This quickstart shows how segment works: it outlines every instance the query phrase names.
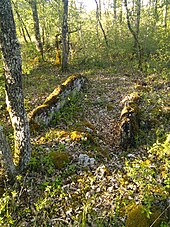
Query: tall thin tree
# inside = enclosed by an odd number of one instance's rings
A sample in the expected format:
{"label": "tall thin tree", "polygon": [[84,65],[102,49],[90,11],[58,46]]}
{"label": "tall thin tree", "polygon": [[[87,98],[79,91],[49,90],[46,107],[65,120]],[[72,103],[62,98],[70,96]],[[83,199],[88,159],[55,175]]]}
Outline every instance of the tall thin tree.
{"label": "tall thin tree", "polygon": [[127,0],[124,0],[125,7],[126,11],[126,15],[127,23],[128,28],[132,35],[134,39],[134,48],[135,48],[138,60],[138,67],[141,71],[142,69],[142,50],[141,45],[139,39],[139,34],[140,18],[141,4],[141,0],[137,0],[137,8],[136,19],[136,23],[135,28],[133,28],[131,23],[130,16],[130,12],[128,6]]}
{"label": "tall thin tree", "polygon": [[99,4],[98,4],[97,0],[94,0],[96,4],[96,16],[97,22],[99,25],[103,35],[107,48],[109,46],[107,36],[104,29],[100,19],[101,15],[100,14]]}
{"label": "tall thin tree", "polygon": [[[18,20],[20,23],[23,35],[24,37],[25,31],[30,41],[31,43],[31,40],[32,42],[31,37],[26,26],[26,25],[23,20],[21,15],[20,14],[18,8],[18,6],[13,0],[12,3],[14,7]],[[27,43],[26,39],[27,40],[25,35],[24,39]]]}
{"label": "tall thin tree", "polygon": [[41,39],[40,28],[39,19],[37,7],[37,0],[29,0],[28,2],[30,3],[32,11],[33,18],[34,24],[34,30],[35,34],[36,44],[38,50],[41,54],[41,55],[43,59],[43,45]]}
{"label": "tall thin tree", "polygon": [[68,22],[67,24],[68,16],[68,0],[62,0],[63,2],[63,15],[62,32],[62,71],[66,71],[68,68],[68,55],[69,53],[68,54],[69,49],[68,44],[69,46],[68,37]]}

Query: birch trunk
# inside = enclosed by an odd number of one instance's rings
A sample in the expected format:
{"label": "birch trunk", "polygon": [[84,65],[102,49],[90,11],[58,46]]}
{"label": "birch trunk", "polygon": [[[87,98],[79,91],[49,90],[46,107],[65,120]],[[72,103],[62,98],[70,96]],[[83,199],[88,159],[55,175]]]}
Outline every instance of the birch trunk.
{"label": "birch trunk", "polygon": [[29,161],[30,159],[31,151],[30,138],[30,134],[28,120],[24,106],[24,100],[22,88],[22,65],[20,49],[19,43],[16,34],[15,22],[14,21],[11,3],[10,0],[1,0],[0,5],[0,42],[2,50],[4,64],[5,84],[6,99],[7,109],[8,110],[14,131],[15,148],[14,155],[15,164],[18,165],[20,170],[23,170]]}

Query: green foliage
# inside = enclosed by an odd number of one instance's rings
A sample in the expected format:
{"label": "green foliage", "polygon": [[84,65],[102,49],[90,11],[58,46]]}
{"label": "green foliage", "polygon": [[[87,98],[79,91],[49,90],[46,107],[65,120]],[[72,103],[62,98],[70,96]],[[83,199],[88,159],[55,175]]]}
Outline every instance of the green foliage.
{"label": "green foliage", "polygon": [[27,43],[22,46],[22,66],[23,74],[29,75],[34,68],[38,66],[41,61],[41,57],[39,52],[37,51],[34,43]]}
{"label": "green foliage", "polygon": [[55,171],[55,167],[50,155],[51,154],[47,151],[43,151],[45,150],[42,148],[38,148],[38,151],[36,148],[32,153],[32,154],[29,165],[32,170],[34,171],[43,172],[45,174],[51,174]]}
{"label": "green foliage", "polygon": [[165,201],[168,197],[169,195],[170,183],[169,179],[170,179],[169,169],[170,163],[169,159],[170,151],[170,140],[169,142],[170,135],[168,134],[166,139],[164,143],[160,143],[154,144],[152,148],[148,151],[148,158],[144,160],[135,159],[133,162],[126,162],[126,166],[125,168],[127,176],[135,183],[138,189],[140,196],[140,203],[144,203],[144,208],[143,208],[147,213],[147,217],[150,217],[151,213],[151,210],[155,200],[155,196],[161,200]]}
{"label": "green foliage", "polygon": [[63,110],[58,111],[55,115],[52,121],[52,125],[56,125],[59,123],[57,122],[62,122],[68,125],[71,124],[74,119],[78,117],[81,117],[82,113],[81,111],[82,109],[81,104],[79,100],[81,100],[81,94],[77,94],[76,96],[72,96],[68,97],[68,101],[70,101],[61,109]]}

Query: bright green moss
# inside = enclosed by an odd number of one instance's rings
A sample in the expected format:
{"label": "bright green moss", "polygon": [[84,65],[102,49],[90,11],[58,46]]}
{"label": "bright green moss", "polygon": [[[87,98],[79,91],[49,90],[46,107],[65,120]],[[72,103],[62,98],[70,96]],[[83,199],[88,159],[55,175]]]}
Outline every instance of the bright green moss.
{"label": "bright green moss", "polygon": [[49,105],[43,104],[39,106],[34,109],[29,115],[30,118],[34,118],[35,116],[40,114],[41,113],[50,106],[47,106]]}
{"label": "bright green moss", "polygon": [[50,130],[50,132],[49,132],[44,136],[39,139],[38,143],[41,144],[51,141],[59,140],[62,141],[82,141],[87,140],[88,136],[88,134],[84,132],[72,131],[71,132],[57,129],[55,130]]}
{"label": "bright green moss", "polygon": [[64,83],[61,84],[65,86],[72,82],[76,79],[82,77],[81,75],[73,75],[69,77],[68,78]]}

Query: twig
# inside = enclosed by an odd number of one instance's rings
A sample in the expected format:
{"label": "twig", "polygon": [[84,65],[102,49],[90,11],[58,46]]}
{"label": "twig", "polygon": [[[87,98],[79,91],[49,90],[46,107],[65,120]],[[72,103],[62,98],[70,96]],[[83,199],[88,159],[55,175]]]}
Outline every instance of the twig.
{"label": "twig", "polygon": [[165,212],[169,207],[170,209],[170,205],[168,205],[168,207],[160,214],[150,226],[150,227],[154,227],[153,226],[157,221]]}
{"label": "twig", "polygon": [[60,218],[55,218],[51,220],[54,221],[61,221],[67,223],[65,224],[69,224],[68,221],[65,220]]}

